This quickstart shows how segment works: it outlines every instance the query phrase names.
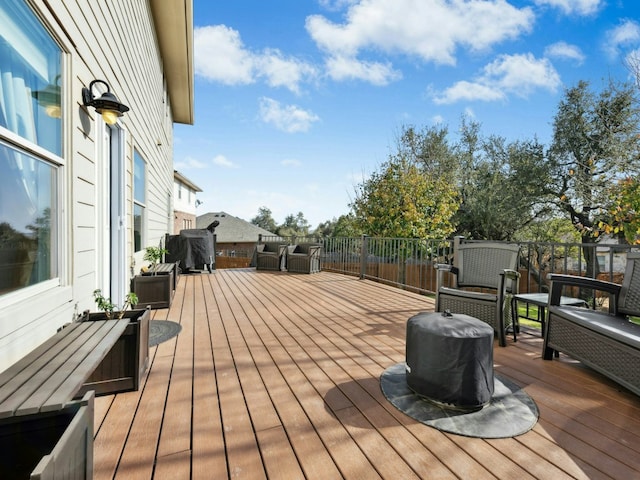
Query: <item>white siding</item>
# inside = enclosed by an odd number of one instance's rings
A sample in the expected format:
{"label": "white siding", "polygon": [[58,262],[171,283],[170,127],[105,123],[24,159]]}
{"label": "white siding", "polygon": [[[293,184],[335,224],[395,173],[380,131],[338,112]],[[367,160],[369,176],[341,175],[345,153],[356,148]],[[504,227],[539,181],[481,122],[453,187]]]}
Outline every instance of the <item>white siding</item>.
{"label": "white siding", "polygon": [[[196,207],[195,203],[196,199],[196,193],[193,189],[181,182],[174,180],[174,210],[194,215],[196,214]],[[180,188],[182,191],[181,199],[178,192]]]}
{"label": "white siding", "polygon": [[[98,271],[97,246],[100,227],[96,222],[99,199],[97,195],[97,137],[103,128],[94,109],[82,106],[81,90],[95,79],[105,80],[115,95],[131,109],[119,121],[126,134],[126,183],[127,271],[133,257],[132,182],[133,149],[137,149],[147,162],[146,229],[147,244],[156,245],[168,230],[169,220],[173,218],[169,201],[173,188],[173,121],[151,13],[148,0],[32,0],[32,4],[68,53],[66,57],[67,73],[64,132],[66,167],[62,168],[66,185],[63,211],[65,252],[63,285],[29,296],[26,291],[12,295],[10,301],[0,302],[0,371],[54,333],[56,329],[72,320],[74,312],[95,308],[91,295],[103,273]],[[140,253],[135,260],[139,268],[142,262]]]}

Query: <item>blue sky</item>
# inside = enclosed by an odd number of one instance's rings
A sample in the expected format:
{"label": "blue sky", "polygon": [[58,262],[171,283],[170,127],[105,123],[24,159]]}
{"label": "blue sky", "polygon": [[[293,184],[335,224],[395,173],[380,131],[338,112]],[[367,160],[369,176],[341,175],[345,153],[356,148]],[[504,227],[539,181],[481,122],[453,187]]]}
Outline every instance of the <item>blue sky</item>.
{"label": "blue sky", "polygon": [[194,0],[195,125],[176,125],[174,167],[202,188],[198,214],[221,210],[249,221],[262,206],[268,207],[279,224],[289,214],[301,211],[313,226],[348,212],[355,186],[387,159],[403,126],[427,127],[444,124],[454,141],[463,114],[480,123],[484,135],[497,135],[513,140],[537,138],[548,146],[553,118],[564,90],[585,79],[598,90],[611,78],[622,81],[632,79],[624,60],[629,55],[640,55],[640,3],[636,0],[470,0]]}

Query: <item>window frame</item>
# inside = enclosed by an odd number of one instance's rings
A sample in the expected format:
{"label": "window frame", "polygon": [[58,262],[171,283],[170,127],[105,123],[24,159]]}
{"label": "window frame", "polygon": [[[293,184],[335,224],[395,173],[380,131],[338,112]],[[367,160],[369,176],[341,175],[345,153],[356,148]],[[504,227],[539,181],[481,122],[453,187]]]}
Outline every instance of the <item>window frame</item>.
{"label": "window frame", "polygon": [[52,219],[52,228],[50,254],[55,260],[55,271],[51,278],[0,295],[0,310],[7,313],[35,297],[38,304],[47,304],[47,298],[52,294],[60,305],[71,301],[72,293],[70,286],[70,259],[72,255],[72,243],[64,240],[71,237],[69,214],[73,209],[68,208],[70,199],[69,191],[70,175],[69,163],[70,153],[70,126],[71,121],[67,104],[70,97],[69,91],[72,81],[70,49],[52,27],[51,19],[47,20],[29,1],[24,3],[31,13],[33,21],[38,23],[59,50],[59,62],[60,109],[61,114],[59,135],[60,151],[56,153],[7,128],[0,126],[0,141],[8,147],[21,154],[30,155],[50,166],[55,173],[54,192],[51,207],[56,212]]}
{"label": "window frame", "polygon": [[[132,163],[132,231],[133,239],[132,246],[133,253],[137,253],[144,250],[146,242],[147,231],[146,227],[147,215],[147,195],[148,191],[147,184],[148,163],[145,157],[140,151],[139,149],[134,147]],[[144,201],[140,201],[136,196],[136,166],[137,160],[140,160],[143,168],[143,173],[142,186],[144,197]],[[140,249],[136,249],[136,245],[135,234],[136,230],[135,226],[136,206],[142,209],[140,221]]]}

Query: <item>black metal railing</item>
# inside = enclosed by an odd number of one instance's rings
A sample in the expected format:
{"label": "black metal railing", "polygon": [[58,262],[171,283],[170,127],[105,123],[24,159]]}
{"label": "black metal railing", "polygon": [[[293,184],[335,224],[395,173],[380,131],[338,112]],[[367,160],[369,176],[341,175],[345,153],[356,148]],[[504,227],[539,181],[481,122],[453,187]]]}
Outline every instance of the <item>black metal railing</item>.
{"label": "black metal railing", "polygon": [[[451,239],[411,239],[367,237],[289,237],[263,236],[258,241],[281,241],[290,244],[313,242],[323,244],[322,269],[369,279],[432,295],[436,288],[435,263],[455,263],[456,246],[463,242],[479,242],[458,237]],[[511,242],[520,245],[520,292],[546,292],[548,287],[547,274],[560,273],[586,276],[621,283],[625,268],[627,251],[639,251],[640,246],[603,243]]]}

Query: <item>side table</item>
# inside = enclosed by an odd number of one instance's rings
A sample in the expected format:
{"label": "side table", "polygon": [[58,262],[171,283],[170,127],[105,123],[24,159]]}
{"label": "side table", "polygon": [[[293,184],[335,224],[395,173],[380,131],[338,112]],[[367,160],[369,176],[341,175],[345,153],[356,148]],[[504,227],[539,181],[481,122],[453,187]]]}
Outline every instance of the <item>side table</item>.
{"label": "side table", "polygon": [[[538,308],[538,320],[541,324],[541,336],[544,337],[546,320],[546,308],[548,304],[549,297],[548,293],[525,293],[513,295],[511,302],[513,320],[514,324],[514,337],[517,329],[519,329],[519,320],[517,306],[517,302],[521,302],[537,306]],[[560,305],[581,306],[586,306],[586,302],[584,300],[577,298],[562,296],[560,300]]]}

